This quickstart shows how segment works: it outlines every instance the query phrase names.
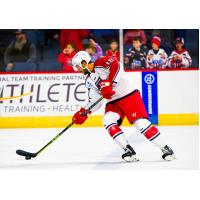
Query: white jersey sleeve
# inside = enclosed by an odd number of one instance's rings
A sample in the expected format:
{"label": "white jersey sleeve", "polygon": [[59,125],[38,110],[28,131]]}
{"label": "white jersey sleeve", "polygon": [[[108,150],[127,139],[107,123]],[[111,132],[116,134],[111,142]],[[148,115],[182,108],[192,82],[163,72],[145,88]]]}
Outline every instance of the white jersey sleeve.
{"label": "white jersey sleeve", "polygon": [[[98,78],[98,75],[94,73],[91,73],[91,74],[87,76],[85,84],[87,89],[88,89],[88,102],[85,106],[84,108],[87,109],[98,100],[101,96],[101,94],[98,88],[98,84],[99,84],[101,80],[99,76]],[[94,112],[101,108],[101,107],[103,104],[103,100],[100,102],[89,111]]]}

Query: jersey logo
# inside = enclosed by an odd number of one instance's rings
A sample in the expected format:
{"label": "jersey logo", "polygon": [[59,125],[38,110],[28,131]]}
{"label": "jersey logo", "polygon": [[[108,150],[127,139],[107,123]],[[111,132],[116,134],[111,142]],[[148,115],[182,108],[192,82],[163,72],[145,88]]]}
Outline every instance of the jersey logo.
{"label": "jersey logo", "polygon": [[89,81],[86,82],[86,87],[88,88],[92,88],[93,86],[93,84]]}
{"label": "jersey logo", "polygon": [[134,117],[138,116],[137,115],[137,113],[135,112],[131,115]]}

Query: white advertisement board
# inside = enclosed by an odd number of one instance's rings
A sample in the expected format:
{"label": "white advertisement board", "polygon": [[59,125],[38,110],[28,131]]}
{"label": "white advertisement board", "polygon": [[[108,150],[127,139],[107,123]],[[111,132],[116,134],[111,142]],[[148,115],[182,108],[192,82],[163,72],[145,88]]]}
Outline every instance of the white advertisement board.
{"label": "white advertisement board", "polygon": [[[0,116],[4,117],[15,116],[71,116],[83,106],[87,103],[88,97],[87,90],[85,87],[85,76],[77,73],[71,73],[67,74],[63,73],[54,73],[46,74],[40,73],[42,74],[0,74]],[[158,110],[159,114],[190,113],[198,113],[198,70],[191,71],[176,71],[172,72],[164,71],[158,71]],[[141,72],[127,72],[127,78],[134,83],[136,88],[137,88],[142,92],[142,87]],[[104,106],[99,110],[93,114],[97,115],[104,113]]]}
{"label": "white advertisement board", "polygon": [[64,74],[60,73],[60,74],[8,74],[0,76],[0,116],[40,116],[71,115],[87,102],[87,90],[84,85],[85,85],[85,78],[83,75],[74,73],[72,74]]}
{"label": "white advertisement board", "polygon": [[[88,102],[88,92],[85,86],[85,76],[81,74],[75,73],[70,73],[66,74],[62,73],[53,73],[49,74],[12,74],[0,75],[0,116],[6,117],[13,116],[63,116],[72,115]],[[141,84],[140,73],[139,72],[135,73],[127,73],[127,77],[129,77],[130,81],[134,81],[137,87],[141,88]],[[104,105],[100,110],[93,114],[102,114],[104,111]]]}

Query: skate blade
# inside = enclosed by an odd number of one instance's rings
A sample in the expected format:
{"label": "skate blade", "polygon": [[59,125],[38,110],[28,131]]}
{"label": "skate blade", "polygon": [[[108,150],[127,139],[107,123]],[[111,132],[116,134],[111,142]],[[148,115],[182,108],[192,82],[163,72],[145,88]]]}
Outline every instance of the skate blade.
{"label": "skate blade", "polygon": [[165,160],[168,161],[172,161],[176,159],[175,155],[173,154],[171,155],[169,155],[165,157]]}
{"label": "skate blade", "polygon": [[123,158],[126,162],[138,162],[139,160],[137,157],[133,156],[129,157],[131,156],[128,156]]}

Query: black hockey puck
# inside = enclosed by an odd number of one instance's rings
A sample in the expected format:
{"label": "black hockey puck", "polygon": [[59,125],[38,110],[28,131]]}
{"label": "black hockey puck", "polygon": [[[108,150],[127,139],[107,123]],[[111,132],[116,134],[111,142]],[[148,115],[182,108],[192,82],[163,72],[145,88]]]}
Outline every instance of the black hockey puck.
{"label": "black hockey puck", "polygon": [[25,158],[26,160],[30,160],[32,158],[30,156],[26,156]]}

